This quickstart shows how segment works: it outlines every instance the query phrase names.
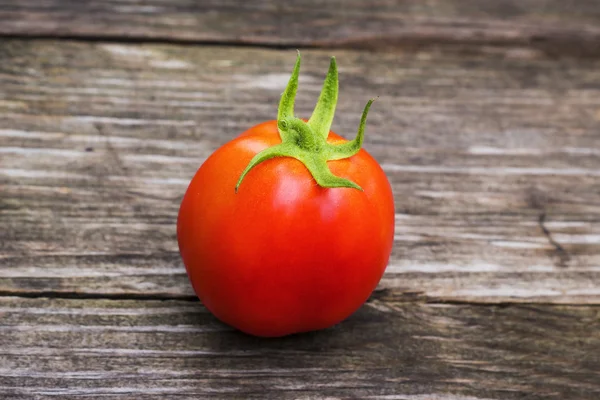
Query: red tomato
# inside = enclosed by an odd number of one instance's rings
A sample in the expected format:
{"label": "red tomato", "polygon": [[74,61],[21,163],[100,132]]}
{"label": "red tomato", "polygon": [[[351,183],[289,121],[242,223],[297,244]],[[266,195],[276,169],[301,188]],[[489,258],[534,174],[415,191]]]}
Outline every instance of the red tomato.
{"label": "red tomato", "polygon": [[[333,175],[356,184],[351,187],[322,187],[304,162],[291,156],[279,156],[261,161],[248,171],[248,167],[258,154],[282,144],[282,123],[268,121],[252,128],[220,148],[205,161],[193,178],[183,199],[178,218],[177,233],[181,255],[194,290],[205,305],[218,319],[249,334],[271,337],[326,328],[338,323],[356,311],[367,299],[382,277],[391,252],[394,232],[394,202],[390,185],[381,166],[363,149],[350,157],[326,162]],[[325,141],[331,145],[351,143],[330,132]]]}

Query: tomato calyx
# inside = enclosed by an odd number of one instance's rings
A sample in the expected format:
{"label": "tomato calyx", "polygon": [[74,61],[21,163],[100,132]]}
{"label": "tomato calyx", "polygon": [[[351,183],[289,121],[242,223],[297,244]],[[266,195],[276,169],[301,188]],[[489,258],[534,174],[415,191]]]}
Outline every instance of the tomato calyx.
{"label": "tomato calyx", "polygon": [[363,190],[360,186],[350,180],[336,176],[332,173],[327,165],[328,161],[344,159],[351,157],[359,151],[363,143],[367,114],[374,99],[370,99],[364,108],[356,137],[352,140],[339,144],[329,144],[327,140],[335,112],[338,95],[338,73],[335,57],[331,58],[329,69],[323,85],[318,101],[310,118],[307,122],[294,116],[294,104],[298,86],[298,81],[301,58],[299,52],[292,74],[280,101],[277,119],[278,130],[281,138],[281,143],[263,150],[254,156],[242,173],[235,187],[236,194],[247,173],[262,162],[275,157],[290,157],[298,160],[304,164],[319,186],[326,188],[339,188],[343,187]]}

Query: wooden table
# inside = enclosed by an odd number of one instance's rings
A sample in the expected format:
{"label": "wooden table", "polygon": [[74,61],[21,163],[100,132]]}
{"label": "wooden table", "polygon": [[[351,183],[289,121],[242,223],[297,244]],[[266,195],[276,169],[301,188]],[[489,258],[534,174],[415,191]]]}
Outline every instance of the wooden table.
{"label": "wooden table", "polygon": [[[193,1],[189,0],[37,1],[0,0],[0,399],[89,398],[140,399],[471,399],[600,399],[600,3],[595,0],[410,1]],[[296,48],[302,48],[304,59],[297,108],[300,117],[312,111],[330,55],[337,55],[342,90],[334,130],[348,137],[354,136],[362,107],[369,97],[380,96],[369,117],[365,146],[379,161],[392,182],[397,208],[394,250],[386,274],[369,301],[349,320],[326,331],[268,340],[243,335],[216,321],[195,298],[178,254],[174,229],[179,203],[192,174],[211,152],[255,123],[275,117],[277,103],[293,65]]]}

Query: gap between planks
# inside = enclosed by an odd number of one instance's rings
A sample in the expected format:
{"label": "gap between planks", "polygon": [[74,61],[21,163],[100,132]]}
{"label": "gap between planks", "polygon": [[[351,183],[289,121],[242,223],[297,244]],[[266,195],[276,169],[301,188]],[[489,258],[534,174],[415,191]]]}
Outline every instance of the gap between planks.
{"label": "gap between planks", "polygon": [[[446,298],[427,296],[421,292],[398,292],[386,288],[375,290],[365,304],[382,301],[388,301],[396,303],[409,303],[439,305],[461,305],[486,307],[537,306],[575,306],[600,307],[600,303],[572,302],[567,303],[547,301],[525,301],[518,299],[511,301],[504,299],[496,301],[483,298],[479,299],[475,298],[464,299],[456,298]],[[151,294],[131,293],[91,293],[51,291],[19,291],[1,290],[0,298],[48,299],[83,300],[96,300],[121,301],[126,300],[149,301],[181,301],[193,303],[200,303],[199,299],[194,295],[183,294],[179,295],[155,293]]]}
{"label": "gap between planks", "polygon": [[52,34],[22,34],[0,33],[0,39],[6,40],[43,41],[51,42],[64,41],[78,43],[138,45],[159,45],[193,47],[213,47],[259,49],[279,51],[300,50],[351,50],[367,52],[418,52],[426,49],[459,54],[487,54],[493,57],[503,53],[507,54],[512,52],[535,57],[544,56],[550,59],[565,57],[579,59],[600,59],[600,52],[592,49],[600,47],[600,39],[597,46],[590,45],[589,49],[583,50],[578,49],[579,40],[559,40],[557,46],[560,50],[547,50],[543,48],[549,44],[544,41],[537,43],[534,39],[525,45],[518,40],[498,40],[491,39],[478,41],[458,40],[442,36],[426,38],[413,38],[393,39],[393,45],[384,45],[357,40],[356,42],[332,41],[305,43],[300,41],[277,43],[265,41],[202,40],[161,36],[151,37],[140,37],[113,35],[90,35]]}
{"label": "gap between planks", "polygon": [[163,37],[159,36],[155,37],[132,37],[116,35],[97,36],[53,34],[29,35],[25,34],[12,34],[0,33],[0,38],[5,40],[44,41],[50,42],[63,41],[82,43],[96,43],[100,44],[161,45],[186,46],[192,47],[196,46],[213,47],[230,47],[281,50],[310,49],[348,49],[348,46],[338,45],[324,45],[305,43],[280,43],[258,42],[240,42],[225,40],[202,40],[181,38]]}

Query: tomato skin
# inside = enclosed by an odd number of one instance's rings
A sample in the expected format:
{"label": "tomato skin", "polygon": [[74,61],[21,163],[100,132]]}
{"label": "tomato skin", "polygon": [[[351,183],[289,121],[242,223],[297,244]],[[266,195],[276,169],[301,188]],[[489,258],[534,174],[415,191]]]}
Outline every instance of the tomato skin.
{"label": "tomato skin", "polygon": [[[327,162],[333,174],[356,182],[364,191],[351,188],[321,188],[300,161],[287,157],[273,158],[258,165],[247,174],[237,193],[233,190],[242,172],[254,155],[268,147],[281,143],[276,121],[268,121],[250,129],[217,150],[205,161],[194,176],[182,201],[177,224],[177,235],[181,255],[194,290],[206,307],[220,320],[242,331],[256,336],[273,337],[327,328],[344,320],[364,303],[380,281],[390,256],[394,233],[394,201],[390,184],[378,163],[363,149],[351,158]],[[331,132],[327,142],[339,143],[345,140]]]}

